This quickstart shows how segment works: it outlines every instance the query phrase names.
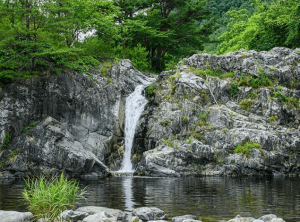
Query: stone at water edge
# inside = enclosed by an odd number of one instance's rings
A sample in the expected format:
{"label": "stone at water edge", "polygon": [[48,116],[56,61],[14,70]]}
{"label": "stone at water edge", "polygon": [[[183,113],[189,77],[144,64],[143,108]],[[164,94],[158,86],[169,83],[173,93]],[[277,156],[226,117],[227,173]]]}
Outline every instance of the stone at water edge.
{"label": "stone at water edge", "polygon": [[181,222],[201,222],[203,221],[190,219],[186,219]]}
{"label": "stone at water edge", "polygon": [[167,219],[165,212],[158,208],[154,207],[143,207],[135,209],[132,211],[133,215],[138,216],[141,220],[145,221],[158,220],[163,220]]}
{"label": "stone at water edge", "polygon": [[9,211],[4,211],[0,210],[0,214],[1,222],[33,222],[33,214],[30,212],[25,212]]}
{"label": "stone at water edge", "polygon": [[172,222],[181,222],[185,220],[189,220],[187,219],[192,220],[198,220],[198,218],[194,215],[182,215],[184,216],[180,216],[174,217],[172,218]]}
{"label": "stone at water edge", "polygon": [[130,222],[141,222],[143,221],[138,218],[140,217],[134,216],[133,215],[129,221]]}
{"label": "stone at water edge", "polygon": [[61,213],[61,216],[64,220],[69,221],[76,222],[80,220],[82,220],[86,217],[90,215],[86,212],[79,211],[67,210],[66,210]]}
{"label": "stone at water edge", "polygon": [[126,216],[124,212],[120,210],[116,209],[101,207],[91,206],[87,206],[85,207],[81,207],[76,210],[77,211],[85,212],[89,214],[89,215],[93,215],[95,214],[104,212],[115,217],[119,220],[121,220],[125,219]]}
{"label": "stone at water edge", "polygon": [[118,221],[117,217],[115,217],[108,213],[103,211],[104,212],[94,214],[87,217],[83,219],[83,222],[116,222]]}

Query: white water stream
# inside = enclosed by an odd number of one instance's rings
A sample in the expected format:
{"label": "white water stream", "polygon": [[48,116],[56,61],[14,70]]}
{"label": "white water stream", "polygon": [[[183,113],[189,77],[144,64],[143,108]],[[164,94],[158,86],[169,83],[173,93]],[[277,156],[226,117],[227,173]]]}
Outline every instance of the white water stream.
{"label": "white water stream", "polygon": [[121,170],[118,172],[125,173],[132,173],[135,171],[132,169],[131,156],[131,152],[134,138],[135,134],[135,130],[140,117],[143,111],[145,106],[148,102],[148,101],[142,94],[143,91],[146,86],[142,85],[138,85],[135,89],[135,91],[127,97],[126,101],[125,110],[125,149],[124,156]]}

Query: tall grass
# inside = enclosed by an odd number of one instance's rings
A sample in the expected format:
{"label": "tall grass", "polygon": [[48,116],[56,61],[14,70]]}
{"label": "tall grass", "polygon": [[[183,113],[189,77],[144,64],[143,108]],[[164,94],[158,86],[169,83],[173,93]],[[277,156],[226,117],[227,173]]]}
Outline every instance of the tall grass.
{"label": "tall grass", "polygon": [[52,222],[65,210],[73,208],[76,201],[80,199],[85,199],[83,196],[85,189],[79,190],[79,183],[75,181],[68,180],[63,173],[59,176],[49,176],[43,175],[39,177],[35,178],[30,178],[25,180],[26,186],[22,194],[24,200],[29,206],[29,210],[34,214],[37,219],[42,218],[47,218],[51,222]]}

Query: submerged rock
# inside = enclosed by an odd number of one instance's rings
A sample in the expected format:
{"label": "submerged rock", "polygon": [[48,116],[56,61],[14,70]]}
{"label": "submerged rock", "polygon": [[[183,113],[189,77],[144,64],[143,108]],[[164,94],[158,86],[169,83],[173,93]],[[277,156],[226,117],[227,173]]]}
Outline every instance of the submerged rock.
{"label": "submerged rock", "polygon": [[29,212],[23,213],[24,212],[8,211],[4,211],[0,210],[0,214],[1,222],[33,222],[33,214]]}
{"label": "submerged rock", "polygon": [[140,208],[134,209],[132,213],[136,216],[140,218],[141,220],[146,221],[159,220],[163,220],[167,219],[165,212],[158,208],[154,207],[142,207]]}

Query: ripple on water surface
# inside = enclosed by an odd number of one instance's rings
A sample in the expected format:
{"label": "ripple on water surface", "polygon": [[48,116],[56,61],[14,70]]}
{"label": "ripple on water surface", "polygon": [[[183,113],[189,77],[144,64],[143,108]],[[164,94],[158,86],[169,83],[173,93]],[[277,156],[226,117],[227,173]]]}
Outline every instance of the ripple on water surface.
{"label": "ripple on water surface", "polygon": [[[266,178],[246,177],[238,178],[216,177],[192,178],[143,178],[139,177],[129,178],[107,178],[95,181],[80,181],[81,187],[88,186],[86,195],[88,202],[79,202],[76,206],[82,206],[93,205],[120,209],[130,212],[136,207],[149,206],[155,206],[165,211],[169,218],[180,215],[189,214],[193,214],[202,217],[209,217],[215,221],[222,219],[231,219],[237,215],[250,216],[257,218],[263,215],[273,213],[289,222],[296,222],[300,221],[300,178]],[[25,206],[21,203],[20,194],[24,185],[22,181],[0,181],[0,209],[7,210],[11,210],[26,211]]]}

